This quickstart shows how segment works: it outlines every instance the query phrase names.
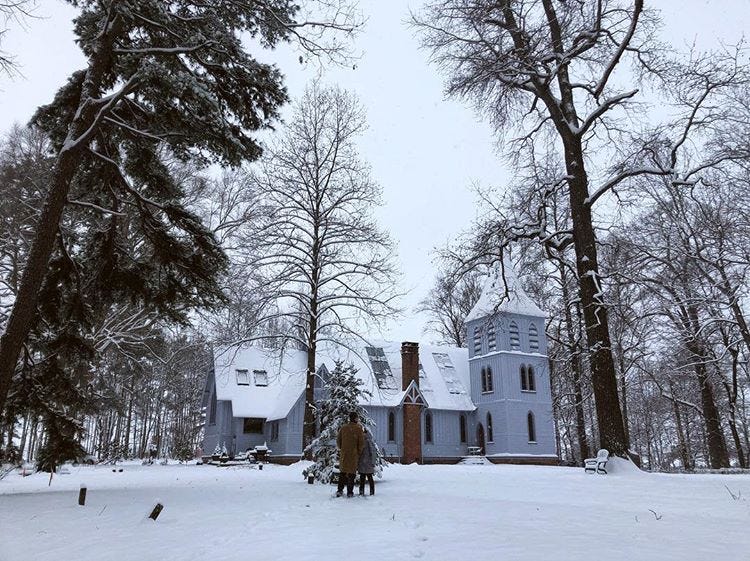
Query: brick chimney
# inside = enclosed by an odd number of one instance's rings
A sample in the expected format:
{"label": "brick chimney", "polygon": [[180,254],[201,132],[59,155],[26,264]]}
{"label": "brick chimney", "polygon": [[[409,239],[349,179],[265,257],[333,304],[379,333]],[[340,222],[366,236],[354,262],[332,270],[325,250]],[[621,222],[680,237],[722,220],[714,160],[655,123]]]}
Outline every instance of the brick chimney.
{"label": "brick chimney", "polygon": [[402,390],[406,390],[410,383],[414,380],[418,386],[419,384],[419,354],[418,343],[412,342],[402,342],[401,348],[402,368]]}
{"label": "brick chimney", "polygon": [[[413,403],[407,395],[403,403],[403,446],[402,463],[408,464],[415,462],[421,463],[422,459],[421,440],[421,419],[422,405],[418,403]],[[419,352],[418,343],[412,342],[402,342],[401,350],[402,366],[402,390],[406,390],[413,380],[419,386]]]}

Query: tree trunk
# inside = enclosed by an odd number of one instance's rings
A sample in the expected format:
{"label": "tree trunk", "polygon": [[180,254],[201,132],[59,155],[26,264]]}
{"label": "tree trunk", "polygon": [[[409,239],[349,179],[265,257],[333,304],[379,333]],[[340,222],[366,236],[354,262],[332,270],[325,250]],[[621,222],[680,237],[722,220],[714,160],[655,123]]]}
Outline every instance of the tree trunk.
{"label": "tree trunk", "polygon": [[124,448],[128,457],[131,457],[130,445],[132,424],[133,410],[133,388],[131,383],[131,386],[129,392],[130,393],[128,405],[128,409],[125,432],[124,439]]}
{"label": "tree trunk", "polygon": [[734,441],[740,468],[744,469],[748,467],[746,461],[742,444],[740,435],[737,426],[736,413],[734,407],[730,405],[729,414],[729,424],[731,433]]}
{"label": "tree trunk", "polygon": [[620,381],[621,401],[624,431],[627,440],[630,441],[628,413],[627,387],[626,378],[626,373],[624,351],[620,343],[618,347],[619,383]]}
{"label": "tree trunk", "polygon": [[317,343],[316,339],[317,327],[317,299],[312,299],[310,309],[311,314],[310,317],[307,348],[307,368],[305,392],[305,403],[303,433],[303,450],[305,459],[312,460],[312,451],[307,449],[315,437],[315,429],[316,421],[314,397],[314,393]]}
{"label": "tree trunk", "polygon": [[570,307],[572,304],[567,284],[567,276],[565,272],[565,266],[561,259],[558,264],[561,277],[561,282],[566,328],[566,335],[568,347],[571,354],[571,368],[575,405],[577,437],[581,462],[590,456],[586,430],[582,388],[581,383],[581,364],[580,349],[575,341],[574,326]]}
{"label": "tree trunk", "polygon": [[711,468],[715,469],[729,467],[729,462],[728,453],[721,425],[719,413],[714,399],[713,390],[706,372],[705,364],[702,360],[702,354],[694,354],[695,366],[695,372],[701,396],[702,407],[705,424],[709,459]]}
{"label": "tree trunk", "polygon": [[[688,448],[683,430],[682,418],[678,402],[673,397],[672,402],[675,419],[681,460],[683,464],[683,469],[688,470],[692,470],[692,465],[689,454]],[[674,391],[671,379],[670,382],[670,395],[674,396]]]}
{"label": "tree trunk", "polygon": [[570,179],[568,180],[579,291],[582,307],[589,353],[589,357],[601,447],[618,456],[627,457],[628,441],[624,428],[607,319],[607,310],[602,299],[601,279],[599,275],[596,242],[589,201],[588,184],[580,140],[566,142],[566,166]]}
{"label": "tree trunk", "polygon": [[309,321],[307,337],[307,370],[305,392],[305,403],[303,433],[303,451],[305,459],[312,460],[312,450],[308,450],[308,446],[312,443],[315,437],[316,422],[314,392],[316,370],[316,361],[319,302],[319,286],[321,271],[320,253],[321,249],[320,233],[321,221],[320,209],[317,205],[314,212],[314,219],[313,242],[311,254]]}

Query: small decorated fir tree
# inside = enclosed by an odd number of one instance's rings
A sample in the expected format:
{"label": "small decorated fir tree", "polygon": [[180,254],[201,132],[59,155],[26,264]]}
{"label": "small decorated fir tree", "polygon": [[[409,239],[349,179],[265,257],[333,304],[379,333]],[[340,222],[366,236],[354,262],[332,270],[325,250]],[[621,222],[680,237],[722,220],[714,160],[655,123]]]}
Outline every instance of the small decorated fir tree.
{"label": "small decorated fir tree", "polygon": [[[356,377],[357,369],[352,365],[345,366],[339,361],[325,384],[327,397],[316,403],[316,419],[321,429],[319,435],[304,452],[312,451],[314,463],[303,471],[305,478],[312,476],[319,482],[330,483],[338,460],[336,439],[341,426],[346,423],[351,412],[356,412],[363,427],[369,432],[375,425],[366,410],[360,403],[361,398],[371,396],[370,392],[362,387],[363,382]],[[375,475],[382,477],[382,469],[386,464],[382,452],[373,439],[376,453],[375,462]]]}

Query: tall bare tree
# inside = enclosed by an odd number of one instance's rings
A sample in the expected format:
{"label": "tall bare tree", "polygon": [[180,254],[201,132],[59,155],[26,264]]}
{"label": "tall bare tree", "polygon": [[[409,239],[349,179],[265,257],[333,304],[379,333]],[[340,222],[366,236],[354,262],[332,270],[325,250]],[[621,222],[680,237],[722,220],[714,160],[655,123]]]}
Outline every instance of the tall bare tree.
{"label": "tall bare tree", "polygon": [[253,264],[263,272],[266,313],[263,320],[282,319],[287,328],[279,337],[295,342],[308,353],[303,439],[305,448],[316,435],[313,399],[316,353],[319,344],[327,341],[345,345],[362,338],[363,331],[395,314],[393,250],[389,237],[378,228],[372,213],[380,203],[380,187],[371,179],[369,166],[358,155],[356,141],[366,127],[365,114],[354,95],[336,87],[322,87],[314,82],[297,103],[282,136],[267,149],[267,156],[258,170],[251,175],[251,185],[261,202],[257,229],[247,243],[255,246],[259,256]]}
{"label": "tall bare tree", "polygon": [[[575,252],[575,273],[582,310],[601,446],[622,457],[628,452],[628,440],[621,409],[593,217],[596,203],[639,176],[669,176],[676,184],[692,181],[699,169],[677,170],[676,160],[694,127],[710,128],[715,121],[704,118],[716,93],[736,81],[731,72],[731,57],[697,57],[688,68],[667,63],[655,54],[665,52],[655,39],[657,16],[645,9],[643,0],[585,0],[574,2],[558,0],[434,0],[413,20],[434,60],[448,76],[447,94],[472,101],[503,132],[517,133],[511,145],[514,163],[528,175],[533,175],[536,157],[554,149],[563,163],[555,181],[545,182],[538,187],[543,196],[527,222],[498,224],[478,259],[486,261],[490,252],[500,253],[507,244],[520,239],[533,239],[559,250],[571,244]],[[669,83],[682,107],[693,107],[679,123],[654,135],[630,134],[632,113],[641,94],[640,77],[676,78]],[[543,210],[547,199],[560,187],[565,189],[571,225],[557,232],[547,231]],[[726,80],[710,81],[701,98],[701,74],[717,63]],[[671,146],[669,159],[656,156],[665,142]]]}

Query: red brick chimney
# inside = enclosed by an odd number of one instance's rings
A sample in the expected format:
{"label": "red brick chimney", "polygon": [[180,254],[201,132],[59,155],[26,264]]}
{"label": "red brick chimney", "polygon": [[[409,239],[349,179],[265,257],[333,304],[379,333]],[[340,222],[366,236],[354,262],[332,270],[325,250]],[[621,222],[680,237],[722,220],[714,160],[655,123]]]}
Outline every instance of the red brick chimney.
{"label": "red brick chimney", "polygon": [[[421,420],[422,404],[414,403],[407,394],[403,403],[403,446],[402,463],[408,464],[414,462],[421,463],[422,459],[421,442]],[[402,342],[401,350],[402,366],[402,390],[406,390],[413,380],[419,386],[419,352],[418,343],[412,342]]]}

